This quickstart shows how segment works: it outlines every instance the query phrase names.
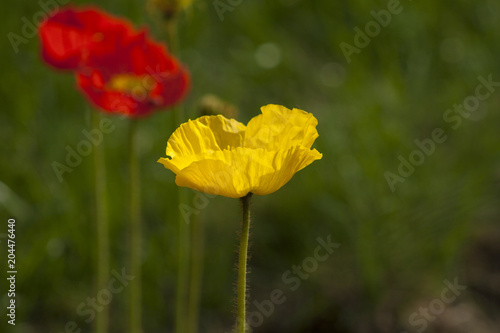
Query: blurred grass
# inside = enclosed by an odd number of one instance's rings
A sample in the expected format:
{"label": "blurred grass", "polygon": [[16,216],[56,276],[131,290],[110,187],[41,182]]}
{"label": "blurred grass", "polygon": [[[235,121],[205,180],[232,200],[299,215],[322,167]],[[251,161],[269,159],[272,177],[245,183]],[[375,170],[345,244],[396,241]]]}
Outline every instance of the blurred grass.
{"label": "blurred grass", "polygon": [[[466,120],[453,132],[442,118],[444,112],[473,93],[480,75],[500,81],[500,5],[492,0],[473,3],[463,0],[400,2],[404,8],[348,65],[339,46],[341,42],[353,43],[355,25],[361,27],[371,20],[370,11],[386,8],[387,1],[244,1],[221,22],[211,2],[198,1],[180,20],[180,56],[192,73],[193,89],[185,104],[190,118],[198,117],[196,104],[205,93],[212,93],[236,105],[241,111],[238,120],[245,122],[259,113],[260,106],[273,102],[310,111],[319,119],[316,147],[325,157],[299,173],[282,190],[265,197],[254,197],[250,286],[251,299],[266,300],[273,289],[289,290],[280,276],[313,253],[317,237],[329,235],[342,246],[295,292],[286,292],[287,300],[256,332],[393,332],[407,325],[406,311],[421,297],[438,297],[443,280],[460,276],[464,268],[462,256],[467,247],[484,228],[497,225],[499,192],[499,91],[483,103],[474,120]],[[52,161],[64,162],[67,144],[73,147],[84,138],[81,130],[90,129],[90,108],[77,90],[72,75],[51,70],[41,63],[36,36],[14,53],[7,37],[0,45],[2,63],[0,133],[2,160],[0,164],[0,208],[4,220],[11,216],[17,218],[18,300],[16,328],[6,326],[5,315],[0,323],[1,332],[61,332],[68,321],[75,320],[84,333],[92,329],[75,310],[88,297],[95,297],[94,280],[95,254],[92,157],[88,157],[60,184],[51,167]],[[140,165],[142,171],[144,238],[144,332],[171,332],[173,326],[176,253],[176,239],[174,175],[157,163],[175,126],[170,112],[160,112],[140,122]],[[240,218],[238,201],[217,197],[200,213],[206,232],[205,267],[202,297],[201,332],[227,332],[233,323],[233,292],[236,237]],[[127,250],[126,163],[126,121],[112,116],[116,129],[104,138],[109,177],[112,266],[119,271],[126,265]],[[436,127],[444,128],[449,138],[403,183],[398,183],[394,193],[389,190],[383,173],[397,171],[399,154],[406,158],[416,147],[413,140],[428,138]],[[158,39],[166,39],[161,24],[148,14],[142,1],[101,1],[98,6],[148,27]],[[37,3],[1,2],[2,34],[21,33],[22,17],[30,18],[41,9]],[[111,305],[112,333],[125,331],[126,292],[116,295]],[[282,57],[275,68],[261,68],[255,58],[259,46],[272,42]],[[2,296],[6,286],[4,279],[0,284]]]}

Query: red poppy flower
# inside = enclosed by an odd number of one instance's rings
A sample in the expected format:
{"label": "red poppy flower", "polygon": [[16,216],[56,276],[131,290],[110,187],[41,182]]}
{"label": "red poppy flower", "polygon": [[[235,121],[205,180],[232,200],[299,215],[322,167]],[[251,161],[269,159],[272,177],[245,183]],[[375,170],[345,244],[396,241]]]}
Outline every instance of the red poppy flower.
{"label": "red poppy flower", "polygon": [[79,88],[94,105],[106,111],[131,116],[144,116],[153,110],[173,105],[183,97],[188,90],[189,80],[188,74],[163,46],[151,40],[145,31],[137,31],[126,21],[114,17],[95,9],[80,9],[69,8],[57,12],[46,20],[39,29],[42,45],[42,56],[47,63],[59,69],[75,70]]}
{"label": "red poppy flower", "polygon": [[39,32],[42,49],[42,56],[47,63],[59,69],[77,69],[82,66],[91,66],[105,62],[111,63],[115,53],[131,42],[141,37],[145,33],[136,31],[127,21],[114,17],[94,8],[76,9],[70,7],[66,9],[57,11],[40,25]]}
{"label": "red poppy flower", "polygon": [[133,43],[116,58],[114,65],[85,69],[77,73],[78,86],[87,96],[93,104],[105,110],[131,116],[143,116],[156,109],[171,106],[181,99],[185,94],[189,85],[189,78],[186,72],[173,57],[169,56],[163,46],[151,41]]}

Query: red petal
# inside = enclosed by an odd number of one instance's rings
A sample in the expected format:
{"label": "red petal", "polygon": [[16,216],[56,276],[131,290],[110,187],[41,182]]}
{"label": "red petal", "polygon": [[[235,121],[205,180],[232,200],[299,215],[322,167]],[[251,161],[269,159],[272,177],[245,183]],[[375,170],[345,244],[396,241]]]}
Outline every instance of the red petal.
{"label": "red petal", "polygon": [[[108,112],[123,114],[134,117],[147,115],[156,109],[164,108],[177,103],[184,97],[189,87],[189,75],[168,52],[165,46],[149,39],[145,31],[136,31],[127,21],[119,19],[93,8],[75,9],[69,7],[55,13],[41,25],[39,32],[42,43],[42,54],[45,61],[56,68],[76,70],[78,86],[91,103]],[[131,93],[110,88],[109,82],[117,75],[138,75],[138,82],[144,82],[143,95],[135,96]]]}
{"label": "red petal", "polygon": [[83,65],[99,65],[102,61],[109,62],[111,57],[119,51],[121,47],[127,44],[139,35],[128,22],[114,17],[93,8],[79,9],[68,7],[53,14],[45,21],[41,25],[39,29],[43,57],[46,62],[54,67],[61,69],[77,69]]}

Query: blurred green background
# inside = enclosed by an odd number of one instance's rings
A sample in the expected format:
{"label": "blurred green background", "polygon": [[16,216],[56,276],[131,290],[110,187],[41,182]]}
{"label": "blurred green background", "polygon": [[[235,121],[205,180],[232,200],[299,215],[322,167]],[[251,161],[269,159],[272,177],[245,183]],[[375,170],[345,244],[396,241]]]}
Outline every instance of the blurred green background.
{"label": "blurred green background", "polygon": [[[307,1],[303,0],[243,1],[221,19],[212,1],[197,1],[179,18],[180,58],[191,72],[193,87],[184,104],[188,118],[199,117],[199,100],[209,92],[239,108],[238,120],[245,122],[260,113],[259,107],[271,103],[300,108],[314,114],[319,121],[316,147],[325,156],[302,171],[274,195],[253,197],[249,312],[257,311],[253,301],[264,302],[274,289],[283,289],[286,300],[253,332],[327,333],[336,332],[500,332],[500,159],[499,126],[500,89],[494,92],[455,130],[442,118],[446,111],[475,93],[479,75],[500,82],[500,3],[496,1],[400,1],[401,11],[348,62],[339,45],[343,42],[355,45],[355,27],[362,29],[375,18],[369,13],[387,8],[389,1]],[[95,239],[93,159],[90,155],[59,183],[51,165],[54,161],[64,163],[67,145],[74,148],[84,137],[81,130],[91,130],[91,108],[76,89],[73,75],[55,71],[42,64],[37,36],[32,36],[15,52],[8,38],[4,36],[1,46],[0,117],[1,162],[0,167],[0,235],[7,232],[7,218],[17,220],[17,326],[7,325],[5,310],[8,300],[6,278],[0,279],[0,332],[64,332],[65,323],[75,321],[83,332],[92,332],[92,325],[75,311],[79,304],[95,294]],[[164,155],[167,140],[175,127],[172,113],[166,111],[139,121],[143,215],[143,332],[173,332],[178,234],[175,216],[179,213],[173,174],[155,161]],[[233,324],[236,247],[240,225],[239,201],[216,196],[199,214],[205,230],[204,265],[199,332],[229,332]],[[110,116],[117,129],[104,136],[110,201],[112,267],[118,271],[127,266],[128,245],[127,166],[127,119]],[[129,19],[139,26],[147,26],[157,40],[166,40],[164,25],[143,1],[122,0],[93,2],[109,12]],[[405,160],[418,147],[414,141],[430,138],[435,128],[442,128],[448,138],[391,192],[384,173],[397,173],[401,155]],[[281,275],[314,254],[318,237],[328,237],[341,246],[304,279],[297,290],[292,291]],[[22,34],[23,16],[30,21],[42,9],[37,1],[0,3],[1,35]],[[468,288],[431,320],[412,325],[411,315],[440,298],[446,282],[457,280]],[[111,332],[127,332],[127,291],[115,295],[111,305]],[[6,240],[0,237],[2,272],[7,258]]]}

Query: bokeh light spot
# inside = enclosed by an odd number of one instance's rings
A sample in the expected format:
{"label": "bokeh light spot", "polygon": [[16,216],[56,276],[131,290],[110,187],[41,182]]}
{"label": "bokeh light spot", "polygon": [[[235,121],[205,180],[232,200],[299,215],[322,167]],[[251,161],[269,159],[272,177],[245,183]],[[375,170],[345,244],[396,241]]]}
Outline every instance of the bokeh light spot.
{"label": "bokeh light spot", "polygon": [[272,43],[266,43],[259,46],[256,51],[254,55],[255,59],[257,63],[260,67],[269,69],[274,68],[281,62],[282,58],[282,52],[280,48],[276,44]]}

